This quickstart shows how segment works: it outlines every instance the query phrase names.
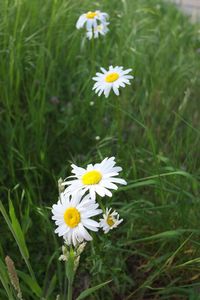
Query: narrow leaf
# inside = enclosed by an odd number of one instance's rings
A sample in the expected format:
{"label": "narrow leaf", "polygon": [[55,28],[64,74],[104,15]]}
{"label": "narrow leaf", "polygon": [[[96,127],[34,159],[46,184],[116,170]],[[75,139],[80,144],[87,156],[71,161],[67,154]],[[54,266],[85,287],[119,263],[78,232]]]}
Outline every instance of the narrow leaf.
{"label": "narrow leaf", "polygon": [[42,291],[40,287],[34,279],[33,279],[28,275],[23,272],[19,271],[17,271],[17,273],[24,283],[30,288],[33,293],[37,295],[37,297],[42,297]]}
{"label": "narrow leaf", "polygon": [[12,224],[13,229],[18,239],[18,241],[23,252],[27,259],[29,258],[29,255],[27,247],[25,241],[24,235],[21,228],[20,224],[16,216],[15,212],[14,207],[11,200],[9,200],[9,212]]}
{"label": "narrow leaf", "polygon": [[[7,223],[8,227],[10,230],[19,248],[21,254],[26,264],[33,279],[35,279],[35,276],[29,261],[28,258],[29,257],[27,248],[26,246],[24,237],[20,226],[18,221],[16,221],[16,217],[14,212],[13,211],[12,205],[10,202],[10,213],[12,217],[12,223],[1,201],[0,202],[0,211],[2,214],[6,223]],[[19,233],[20,231],[21,233]],[[22,235],[20,234],[22,233]],[[22,237],[23,235],[23,239]]]}
{"label": "narrow leaf", "polygon": [[112,281],[113,280],[108,280],[110,281],[107,281],[98,285],[87,289],[80,294],[76,300],[80,300],[84,299],[89,296],[89,295],[93,293],[97,290],[103,287]]}
{"label": "narrow leaf", "polygon": [[134,243],[148,241],[152,241],[162,239],[170,239],[175,238],[187,232],[187,233],[191,233],[195,232],[198,233],[199,231],[195,229],[176,229],[178,230],[174,230],[162,232],[154,235],[150,236],[135,240],[132,241],[127,243],[126,245],[130,243],[132,244]]}

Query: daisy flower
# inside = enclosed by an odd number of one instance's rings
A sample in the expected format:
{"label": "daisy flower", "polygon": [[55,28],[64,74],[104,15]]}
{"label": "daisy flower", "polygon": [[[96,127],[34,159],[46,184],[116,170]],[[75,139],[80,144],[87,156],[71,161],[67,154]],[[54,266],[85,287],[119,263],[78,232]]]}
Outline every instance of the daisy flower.
{"label": "daisy flower", "polygon": [[93,77],[93,80],[97,82],[94,84],[93,89],[98,95],[99,97],[103,92],[106,98],[109,96],[111,90],[112,88],[114,92],[118,97],[119,93],[119,88],[121,87],[125,87],[126,84],[130,85],[130,81],[129,80],[135,78],[131,75],[127,75],[128,73],[132,71],[132,69],[123,70],[123,67],[115,66],[117,67],[110,66],[108,71],[103,68],[101,68],[102,73],[97,72],[95,77]]}
{"label": "daisy flower", "polygon": [[91,40],[94,35],[94,37],[95,39],[99,37],[99,35],[104,35],[102,36],[106,35],[109,30],[108,27],[109,23],[108,22],[104,22],[106,23],[103,23],[99,25],[98,25],[92,29],[87,31],[86,35],[89,40]]}
{"label": "daisy flower", "polygon": [[119,214],[115,211],[114,211],[111,213],[112,208],[108,209],[107,207],[106,210],[105,214],[103,214],[103,219],[100,219],[100,226],[103,230],[105,234],[109,232],[112,229],[117,227],[123,220],[124,219],[119,219]]}
{"label": "daisy flower", "polygon": [[118,190],[116,183],[120,184],[125,185],[127,184],[125,180],[120,178],[116,178],[119,174],[122,168],[118,166],[116,166],[115,157],[105,158],[102,162],[93,165],[89,164],[86,169],[77,166],[72,163],[72,171],[73,175],[67,178],[73,178],[72,180],[66,181],[61,184],[69,186],[65,189],[64,193],[72,193],[78,190],[83,190],[83,193],[89,191],[91,199],[95,200],[97,194],[102,197],[107,196],[112,197],[110,190]]}
{"label": "daisy flower", "polygon": [[89,30],[91,30],[93,26],[93,28],[97,27],[98,23],[98,22],[103,23],[105,23],[108,18],[109,17],[107,13],[102,12],[98,10],[96,11],[90,11],[81,15],[78,20],[76,24],[76,28],[78,29],[83,28],[86,24],[86,29]]}
{"label": "daisy flower", "polygon": [[75,246],[80,243],[81,243],[85,240],[88,241],[92,240],[92,236],[88,233],[87,229],[94,231],[98,231],[99,223],[91,219],[91,217],[98,215],[103,211],[97,207],[99,206],[93,199],[92,201],[89,195],[82,198],[83,195],[80,191],[79,193],[75,193],[71,195],[65,193],[61,193],[58,203],[53,205],[52,210],[53,215],[52,218],[55,222],[58,227],[55,231],[59,236],[63,236],[64,239],[68,245],[72,244]]}

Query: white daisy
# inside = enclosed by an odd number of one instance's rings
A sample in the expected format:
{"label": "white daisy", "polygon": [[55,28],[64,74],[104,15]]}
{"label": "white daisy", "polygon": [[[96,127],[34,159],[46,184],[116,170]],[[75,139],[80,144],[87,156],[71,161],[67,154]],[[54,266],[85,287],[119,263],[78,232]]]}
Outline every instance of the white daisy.
{"label": "white daisy", "polygon": [[107,34],[108,30],[109,32],[108,25],[110,23],[106,22],[104,23],[103,23],[99,25],[98,25],[90,30],[87,31],[86,35],[89,40],[91,40],[93,36],[95,39],[99,37],[99,35],[103,35],[103,36]]}
{"label": "white daisy", "polygon": [[78,29],[83,28],[86,23],[86,28],[87,30],[91,30],[93,26],[93,28],[97,27],[98,23],[98,22],[103,23],[105,23],[108,18],[109,17],[107,13],[102,12],[98,10],[97,11],[93,11],[95,12],[90,11],[81,15],[78,20],[76,24],[76,28]]}
{"label": "white daisy", "polygon": [[117,190],[118,188],[115,183],[125,185],[127,184],[125,180],[120,178],[116,178],[119,174],[122,169],[121,167],[116,166],[115,157],[105,158],[102,162],[93,165],[89,164],[86,169],[77,166],[72,163],[72,171],[73,175],[67,178],[75,178],[71,180],[61,183],[68,186],[63,193],[72,193],[78,190],[83,190],[83,193],[89,191],[91,198],[94,199],[96,198],[96,193],[102,197],[107,196],[112,197],[110,190]]}
{"label": "white daisy", "polygon": [[103,214],[103,219],[100,219],[100,227],[103,229],[104,233],[108,233],[111,229],[116,228],[123,220],[124,219],[119,219],[119,214],[115,211],[114,211],[111,213],[112,208],[108,209],[107,207],[106,210],[105,214]]}
{"label": "white daisy", "polygon": [[103,211],[97,207],[100,206],[93,200],[88,195],[82,198],[83,193],[79,192],[71,195],[62,193],[61,192],[59,200],[57,204],[53,205],[52,210],[53,215],[52,218],[55,222],[58,227],[55,231],[58,235],[63,237],[68,245],[72,244],[75,246],[85,240],[88,241],[92,240],[91,236],[86,229],[86,228],[92,231],[98,231],[99,223],[91,219],[91,217],[98,215]]}
{"label": "white daisy", "polygon": [[132,71],[132,69],[123,70],[123,67],[115,66],[117,67],[110,66],[108,71],[103,68],[101,68],[102,73],[97,72],[95,77],[93,77],[93,80],[97,82],[94,84],[93,89],[98,95],[99,97],[103,92],[106,98],[108,97],[111,90],[112,88],[117,97],[119,94],[119,88],[121,87],[125,87],[125,84],[131,85],[129,80],[135,78],[131,75],[127,75],[128,73]]}

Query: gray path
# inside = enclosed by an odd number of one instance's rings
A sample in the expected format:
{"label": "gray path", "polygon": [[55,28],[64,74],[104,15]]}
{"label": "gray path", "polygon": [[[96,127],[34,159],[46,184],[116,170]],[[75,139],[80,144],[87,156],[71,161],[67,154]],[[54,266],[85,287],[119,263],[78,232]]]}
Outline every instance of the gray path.
{"label": "gray path", "polygon": [[187,14],[191,16],[192,21],[200,21],[200,0],[169,0],[172,2],[176,3],[180,8],[183,11]]}

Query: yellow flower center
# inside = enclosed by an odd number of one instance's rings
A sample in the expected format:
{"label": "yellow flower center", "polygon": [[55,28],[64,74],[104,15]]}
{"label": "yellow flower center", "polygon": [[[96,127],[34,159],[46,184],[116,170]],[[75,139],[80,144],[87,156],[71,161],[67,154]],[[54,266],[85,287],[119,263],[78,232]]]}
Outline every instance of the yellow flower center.
{"label": "yellow flower center", "polygon": [[105,79],[106,82],[111,83],[115,81],[119,78],[119,74],[115,72],[108,74]]}
{"label": "yellow flower center", "polygon": [[66,210],[64,214],[64,220],[67,225],[72,228],[76,227],[80,222],[80,214],[78,210],[75,208],[71,207],[67,209]]}
{"label": "yellow flower center", "polygon": [[97,184],[101,181],[102,177],[102,175],[99,171],[93,170],[91,171],[89,171],[82,176],[82,181],[84,185],[92,185]]}
{"label": "yellow flower center", "polygon": [[86,15],[86,18],[89,19],[93,19],[98,15],[97,12],[93,12],[89,11]]}
{"label": "yellow flower center", "polygon": [[108,216],[107,219],[107,223],[111,228],[115,223],[113,219],[112,216]]}

